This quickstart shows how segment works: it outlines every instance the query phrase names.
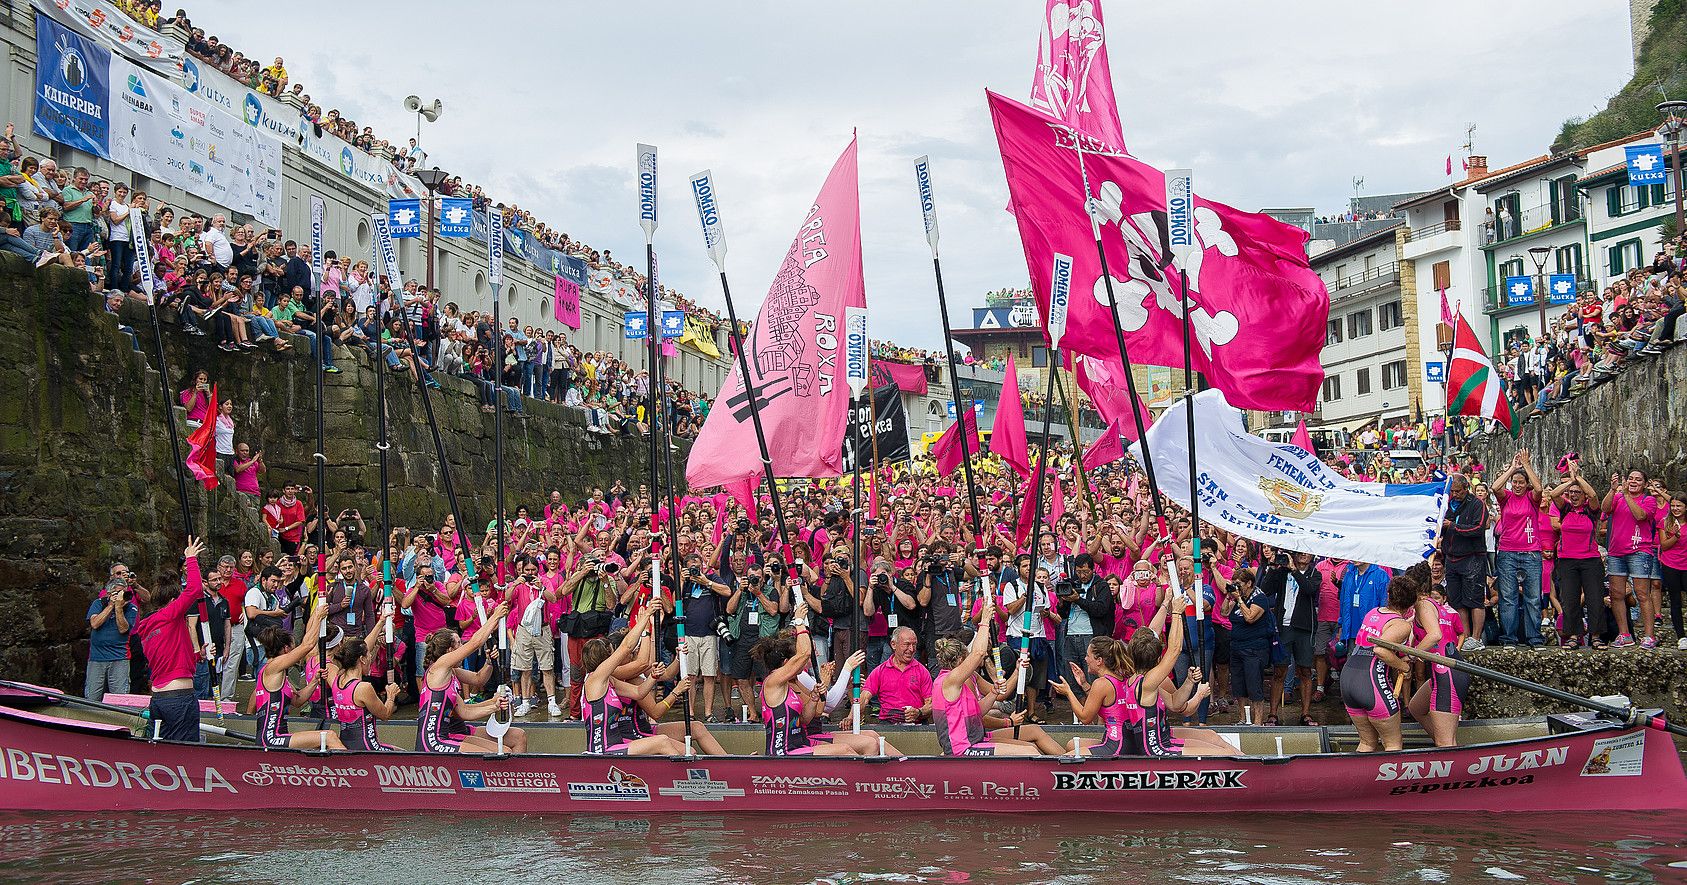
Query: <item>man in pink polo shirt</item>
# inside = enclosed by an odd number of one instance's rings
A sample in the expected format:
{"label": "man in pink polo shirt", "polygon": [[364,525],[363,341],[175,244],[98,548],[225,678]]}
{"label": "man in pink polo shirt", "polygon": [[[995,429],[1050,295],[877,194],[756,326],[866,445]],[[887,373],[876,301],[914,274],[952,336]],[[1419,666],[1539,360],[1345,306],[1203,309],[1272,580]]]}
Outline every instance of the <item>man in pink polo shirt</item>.
{"label": "man in pink polo shirt", "polygon": [[918,644],[916,633],[908,627],[899,627],[890,639],[892,657],[880,664],[865,680],[860,698],[863,720],[870,700],[876,696],[880,699],[879,720],[884,722],[917,723],[930,716],[933,680],[925,666],[914,659]]}

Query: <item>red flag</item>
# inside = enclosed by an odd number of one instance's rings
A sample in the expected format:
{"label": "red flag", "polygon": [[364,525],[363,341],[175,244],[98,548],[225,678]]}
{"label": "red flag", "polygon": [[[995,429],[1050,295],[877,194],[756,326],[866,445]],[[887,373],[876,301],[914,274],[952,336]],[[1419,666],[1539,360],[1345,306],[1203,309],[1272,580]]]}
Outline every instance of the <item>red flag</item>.
{"label": "red flag", "polygon": [[215,490],[219,484],[216,468],[215,429],[218,416],[217,388],[214,384],[209,397],[205,420],[187,438],[189,453],[186,458],[186,466],[190,474],[208,490]]}
{"label": "red flag", "polygon": [[1317,451],[1310,436],[1304,419],[1299,421],[1291,440],[1292,444],[1315,456]]}
{"label": "red flag", "polygon": [[1503,390],[1504,384],[1477,336],[1463,316],[1457,318],[1453,353],[1448,373],[1449,415],[1473,415],[1495,419],[1509,430],[1513,430],[1513,421],[1508,402]]}
{"label": "red flag", "polygon": [[[958,428],[961,421],[951,424],[933,445],[931,451],[940,475],[947,475],[955,470],[962,462],[961,432]],[[967,451],[977,454],[977,419],[975,411],[969,411],[964,417],[967,432],[971,434],[971,438],[968,442]]]}
{"label": "red flag", "polygon": [[[1100,437],[1085,450],[1083,457],[1083,468],[1092,471],[1102,466],[1123,459],[1125,452],[1123,442],[1124,428],[1116,423],[1109,426]],[[1134,441],[1134,427],[1131,427],[1131,434]]]}
{"label": "red flag", "polygon": [[[1095,199],[1118,305],[1117,316],[1136,358],[1145,364],[1182,365],[1183,284],[1177,274],[1167,274],[1165,174],[1036,110],[991,93],[988,98],[1034,292],[1045,323],[1057,254],[1071,259],[1068,325],[1061,349],[1101,357],[1117,354],[1116,336],[1090,221],[1084,210],[1086,193]],[[1262,214],[1248,213],[1198,196],[1193,202],[1194,241],[1184,262],[1193,338],[1192,362],[1236,407],[1312,411],[1325,375],[1320,360],[1329,308],[1328,291],[1306,260],[1307,232]]]}
{"label": "red flag", "polygon": [[997,454],[1020,476],[1028,476],[1031,471],[1026,434],[1025,420],[1014,358],[1010,353],[992,427],[991,451]]}
{"label": "red flag", "polygon": [[1450,153],[1446,158],[1446,174],[1450,177],[1453,173],[1453,169],[1452,156]]}

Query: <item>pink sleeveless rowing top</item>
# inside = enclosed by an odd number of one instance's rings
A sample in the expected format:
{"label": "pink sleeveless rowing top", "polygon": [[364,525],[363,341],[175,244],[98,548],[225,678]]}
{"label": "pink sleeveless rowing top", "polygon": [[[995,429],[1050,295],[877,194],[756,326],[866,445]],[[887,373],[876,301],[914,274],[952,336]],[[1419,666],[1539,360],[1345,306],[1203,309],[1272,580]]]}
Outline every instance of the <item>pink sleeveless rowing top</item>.
{"label": "pink sleeveless rowing top", "polygon": [[348,681],[343,677],[331,687],[334,716],[341,725],[340,734],[342,741],[348,749],[375,750],[381,748],[377,736],[374,717],[364,708],[356,703],[355,696],[357,689],[364,681],[360,678],[353,678]]}
{"label": "pink sleeveless rowing top", "polygon": [[265,687],[261,673],[254,691],[253,701],[258,723],[258,738],[265,747],[286,747],[290,745],[290,734],[286,716],[294,696],[294,688],[284,675],[280,689],[272,692]]}
{"label": "pink sleeveless rowing top", "polygon": [[766,731],[766,756],[784,756],[809,747],[808,735],[801,722],[802,703],[798,693],[788,685],[784,701],[776,708],[769,706],[764,697],[762,710]]}
{"label": "pink sleeveless rowing top", "polygon": [[932,712],[940,747],[945,755],[964,755],[972,746],[988,742],[978,698],[971,685],[963,682],[958,700],[950,701],[945,696],[942,683],[950,670],[943,670],[937,675],[932,692]]}
{"label": "pink sleeveless rowing top", "polygon": [[1391,622],[1404,616],[1382,607],[1371,610],[1365,615],[1356,637],[1356,652],[1361,650],[1368,655],[1374,646],[1374,642]]}

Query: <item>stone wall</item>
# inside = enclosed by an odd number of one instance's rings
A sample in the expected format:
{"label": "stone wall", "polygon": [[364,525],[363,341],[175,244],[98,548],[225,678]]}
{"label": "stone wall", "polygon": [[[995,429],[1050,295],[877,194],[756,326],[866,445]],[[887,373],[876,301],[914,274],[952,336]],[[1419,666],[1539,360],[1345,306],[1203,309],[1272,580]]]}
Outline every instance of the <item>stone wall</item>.
{"label": "stone wall", "polygon": [[1527,422],[1517,440],[1503,433],[1487,435],[1469,447],[1482,464],[1498,466],[1507,463],[1520,445],[1536,453],[1535,468],[1549,473],[1542,478],[1550,481],[1553,464],[1564,451],[1579,452],[1585,473],[1602,495],[1607,489],[1609,475],[1637,468],[1662,477],[1667,487],[1678,492],[1687,490],[1687,347],[1677,347],[1658,357],[1639,362],[1613,381],[1600,386],[1536,420]]}
{"label": "stone wall", "polygon": [[[34,270],[26,260],[0,254],[0,489],[0,669],[6,676],[76,687],[86,651],[86,608],[115,557],[129,563],[149,586],[175,577],[182,540],[175,468],[161,408],[161,389],[148,310],[138,303],[126,306],[123,318],[138,335],[125,335],[76,272],[60,268]],[[305,341],[296,338],[292,352],[223,353],[210,337],[187,337],[165,315],[164,336],[172,399],[199,368],[209,371],[222,399],[236,402],[237,438],[265,451],[265,488],[293,479],[314,486],[315,374]],[[553,488],[578,501],[592,485],[608,486],[618,476],[632,488],[647,480],[647,446],[643,439],[619,440],[586,432],[582,411],[528,400],[529,419],[505,421],[506,506],[542,504]],[[328,507],[361,509],[372,535],[379,530],[375,376],[366,353],[338,349],[335,360],[344,373],[328,376],[325,397]],[[407,374],[388,374],[390,502],[395,525],[436,528],[448,511],[435,452],[415,385]],[[464,520],[477,531],[490,521],[494,495],[492,421],[469,382],[444,376],[432,397]],[[190,482],[190,505],[197,530],[218,553],[269,545],[255,501],[225,486],[210,492]],[[683,476],[685,443],[673,462]]]}

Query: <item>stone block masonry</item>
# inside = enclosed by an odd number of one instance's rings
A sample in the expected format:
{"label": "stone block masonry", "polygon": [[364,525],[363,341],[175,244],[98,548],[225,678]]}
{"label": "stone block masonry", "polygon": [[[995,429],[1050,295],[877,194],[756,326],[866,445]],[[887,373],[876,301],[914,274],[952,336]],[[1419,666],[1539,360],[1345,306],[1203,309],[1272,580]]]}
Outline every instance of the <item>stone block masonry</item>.
{"label": "stone block masonry", "polygon": [[[115,558],[130,564],[147,587],[177,579],[182,536],[174,465],[162,413],[150,318],[138,301],[125,305],[123,319],[136,333],[132,339],[88,290],[84,276],[63,268],[34,269],[28,261],[0,254],[0,515],[0,675],[78,689],[86,656],[86,612]],[[290,480],[314,486],[315,376],[307,342],[296,338],[290,352],[222,353],[211,338],[186,336],[166,313],[164,333],[172,400],[199,368],[208,371],[222,399],[235,402],[236,438],[264,451],[269,470],[259,480],[266,489]],[[573,502],[619,478],[632,490],[648,480],[647,442],[586,433],[583,411],[528,399],[529,418],[505,420],[505,505],[541,508],[553,488]],[[327,501],[330,511],[359,508],[373,538],[379,517],[375,370],[366,351],[339,348],[335,360],[344,372],[326,378]],[[388,375],[390,499],[394,525],[435,530],[449,513],[435,453],[414,382],[407,373]],[[491,519],[494,495],[492,414],[484,413],[472,383],[442,375],[432,398],[464,519],[477,537]],[[258,512],[262,502],[233,492],[231,481],[211,492],[190,481],[190,504],[197,529],[215,554],[265,548],[271,543]],[[688,444],[680,441],[674,470],[682,478]]]}

